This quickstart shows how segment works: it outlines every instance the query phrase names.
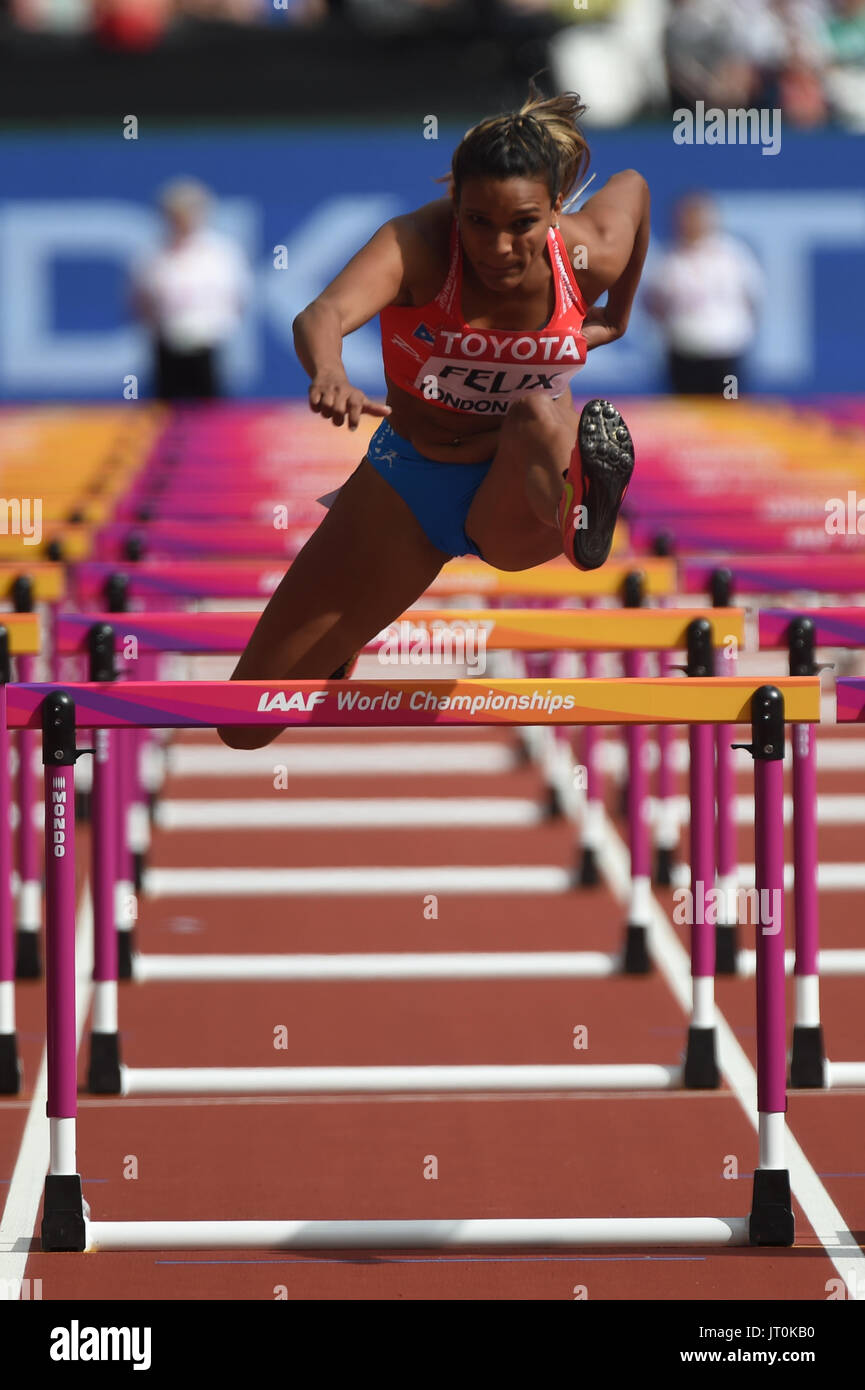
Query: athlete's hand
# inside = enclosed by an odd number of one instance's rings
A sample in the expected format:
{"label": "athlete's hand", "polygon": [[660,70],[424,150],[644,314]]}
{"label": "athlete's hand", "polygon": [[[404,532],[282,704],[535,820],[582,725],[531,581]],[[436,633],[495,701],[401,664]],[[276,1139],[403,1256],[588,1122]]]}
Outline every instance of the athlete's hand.
{"label": "athlete's hand", "polygon": [[371,400],[360,390],[351,385],[344,373],[328,372],[316,374],[309,388],[309,400],[312,411],[332,420],[335,426],[341,426],[347,418],[350,430],[356,430],[362,414],[385,417],[391,413],[391,407]]}
{"label": "athlete's hand", "polygon": [[582,329],[582,333],[586,341],[588,351],[605,344],[615,341],[623,336],[624,328],[610,321],[607,317],[607,307],[600,308],[596,307],[590,309],[586,315]]}

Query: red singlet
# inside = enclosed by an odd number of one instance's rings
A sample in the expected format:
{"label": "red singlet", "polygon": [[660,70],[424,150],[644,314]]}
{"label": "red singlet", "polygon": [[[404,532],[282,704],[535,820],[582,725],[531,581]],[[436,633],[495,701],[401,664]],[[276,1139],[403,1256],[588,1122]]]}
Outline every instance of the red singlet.
{"label": "red singlet", "polygon": [[548,325],[536,332],[470,328],[462,319],[462,251],[456,218],[451,229],[451,259],[445,283],[433,302],[423,306],[389,306],[380,312],[383,363],[387,376],[402,390],[447,409],[470,414],[505,415],[513,400],[540,390],[555,398],[563,393],[571,377],[585,365],[587,346],[581,330],[587,309],[571,267],[559,228],[549,228],[547,244],[555,285],[556,305]]}

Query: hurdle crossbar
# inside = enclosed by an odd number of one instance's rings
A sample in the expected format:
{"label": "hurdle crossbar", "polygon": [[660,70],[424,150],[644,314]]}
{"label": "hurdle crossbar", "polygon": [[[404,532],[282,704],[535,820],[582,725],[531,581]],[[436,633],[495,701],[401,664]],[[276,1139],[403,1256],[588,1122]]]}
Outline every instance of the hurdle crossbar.
{"label": "hurdle crossbar", "polygon": [[865,722],[865,679],[861,678],[840,677],[836,682],[836,717],[838,723]]}
{"label": "hurdle crossbar", "polygon": [[795,554],[765,555],[757,558],[727,555],[715,557],[684,557],[679,562],[678,592],[685,594],[708,592],[714,575],[720,571],[729,571],[734,591],[752,594],[788,593],[792,590],[806,590],[812,593],[838,594],[865,593],[865,556],[858,554],[833,555],[817,554],[808,556],[807,571],[803,571],[801,558]]}
{"label": "hurdle crossbar", "polygon": [[[282,580],[285,571],[269,561],[233,559],[218,561],[177,559],[172,561],[144,560],[131,565],[115,561],[87,561],[75,567],[76,593],[81,601],[90,603],[103,601],[107,582],[113,575],[123,574],[130,599],[165,597],[199,601],[204,599],[269,597]],[[628,575],[636,570],[642,574],[647,597],[673,594],[677,588],[676,566],[672,560],[648,558],[633,562],[611,560],[595,571],[580,571],[570,564],[553,562],[525,571],[508,572],[463,560],[455,560],[445,565],[426,591],[433,596],[476,594],[492,597],[519,595],[552,598],[618,596]]]}
{"label": "hurdle crossbar", "polygon": [[0,563],[0,597],[11,601],[16,583],[21,577],[30,580],[31,594],[33,599],[39,602],[55,602],[63,598],[65,593],[66,575],[65,567],[55,563],[41,562],[26,565],[22,564]]}
{"label": "hurdle crossbar", "polygon": [[[71,683],[59,687],[50,683],[10,684],[7,695],[8,727],[39,729],[45,697],[61,689],[74,704],[77,728],[201,728],[236,725],[278,725],[286,727],[408,727],[418,725],[536,725],[705,724],[750,722],[751,700],[766,683],[753,678],[670,678],[549,679],[405,681],[299,682],[235,681]],[[774,681],[783,692],[787,720],[797,722],[820,722],[820,681],[816,676]]]}
{"label": "hurdle crossbar", "polygon": [[[445,646],[450,651],[470,634],[490,650],[667,651],[686,647],[689,624],[702,620],[710,624],[712,645],[719,648],[731,640],[744,643],[744,611],[739,609],[625,609],[613,610],[458,609],[408,610],[368,643],[363,650],[387,655],[396,643],[396,654],[423,640]],[[174,612],[62,614],[56,623],[56,643],[59,654],[86,653],[92,629],[100,624],[111,628],[125,643],[134,638],[139,653],[167,652],[205,654],[232,654],[246,647],[257,621],[256,614],[233,612]]]}
{"label": "hurdle crossbar", "polygon": [[18,656],[37,655],[41,648],[40,620],[38,614],[27,612],[0,612],[0,628],[5,628],[8,635],[8,651],[10,656]]}

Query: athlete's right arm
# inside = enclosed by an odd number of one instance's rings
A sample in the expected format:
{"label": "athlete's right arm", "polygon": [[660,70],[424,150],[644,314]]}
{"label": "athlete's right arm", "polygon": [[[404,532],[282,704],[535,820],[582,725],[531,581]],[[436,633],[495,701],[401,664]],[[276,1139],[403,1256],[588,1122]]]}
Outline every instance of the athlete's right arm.
{"label": "athlete's right arm", "polygon": [[295,345],[299,359],[311,378],[309,397],[311,409],[340,427],[347,417],[350,429],[357,428],[361,415],[387,416],[392,408],[369,400],[364,393],[349,382],[342,361],[342,339],[371,319],[402,295],[409,271],[407,265],[415,239],[406,216],[385,223],[327,287],[293,321]]}

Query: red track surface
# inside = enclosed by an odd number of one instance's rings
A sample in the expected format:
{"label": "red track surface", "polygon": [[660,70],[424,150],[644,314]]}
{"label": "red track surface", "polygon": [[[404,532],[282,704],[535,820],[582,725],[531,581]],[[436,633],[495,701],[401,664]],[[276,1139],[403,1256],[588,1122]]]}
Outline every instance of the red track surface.
{"label": "red track surface", "polygon": [[[81,1098],[78,1163],[94,1220],[747,1215],[757,1135],[732,1091],[714,1093],[223,1098]],[[132,1066],[624,1061],[677,1063],[688,1024],[661,973],[646,977],[587,981],[329,984],[126,984],[120,989],[123,1060]],[[187,1252],[30,1256],[26,1274],[42,1279],[44,1299],[275,1299],[284,1287],[289,1299],[573,1299],[578,1284],[594,1299],[822,1300],[835,1271],[797,1204],[797,1242],[792,1250],[727,1249],[468,1250],[412,1252]],[[145,953],[619,949],[625,909],[604,886],[560,895],[439,896],[437,921],[424,919],[422,895],[264,899],[143,900],[137,940]],[[572,863],[575,831],[562,819],[520,830],[157,831],[152,865],[259,866]],[[792,1093],[787,1114],[792,1131],[858,1240],[865,1231],[865,1176],[860,1137],[865,1119],[864,1092]],[[163,796],[544,796],[537,769],[524,765],[492,775],[297,779],[288,791],[273,791],[271,779],[168,779]],[[865,1058],[860,979],[828,979],[821,986],[827,1051],[833,1060]],[[861,945],[861,894],[821,894],[822,946]],[[719,979],[718,1004],[753,1064],[755,1053],[754,980]],[[43,988],[37,984],[19,988],[19,1027],[28,1086],[36,1075],[44,1033]],[[29,1091],[10,1104],[0,1139],[0,1175],[10,1179],[29,1104]],[[859,827],[821,829],[821,861],[859,859]],[[858,791],[861,773],[819,773],[820,792]],[[474,729],[470,736],[516,746],[515,735]],[[291,764],[291,736],[273,747],[273,762]],[[740,857],[753,862],[753,841],[746,826],[740,832]],[[577,1024],[588,1027],[588,1051],[572,1049]],[[288,1050],[274,1051],[274,1028],[287,1027]],[[738,1182],[722,1176],[732,1154],[738,1162]],[[438,1179],[423,1177],[429,1155],[438,1158]],[[138,1178],[123,1177],[131,1154],[138,1160]],[[820,740],[850,736],[823,729]],[[737,790],[753,789],[745,770]],[[388,738],[380,732],[338,739]]]}

